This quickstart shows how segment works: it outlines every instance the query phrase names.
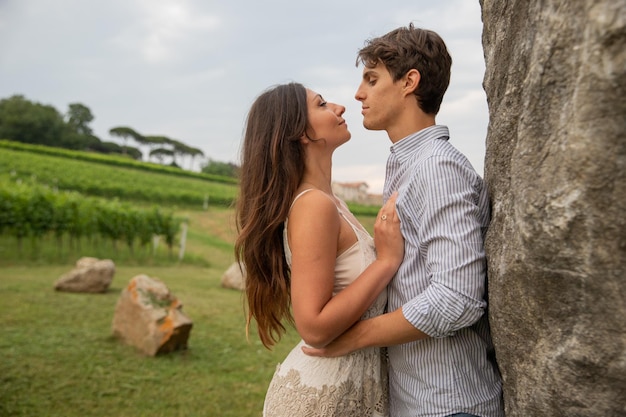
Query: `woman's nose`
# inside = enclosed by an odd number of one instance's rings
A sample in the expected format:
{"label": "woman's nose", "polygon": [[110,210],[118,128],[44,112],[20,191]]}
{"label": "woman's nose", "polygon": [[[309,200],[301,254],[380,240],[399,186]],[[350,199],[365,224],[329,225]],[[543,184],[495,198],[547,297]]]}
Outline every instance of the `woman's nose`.
{"label": "woman's nose", "polygon": [[334,104],[336,114],[341,115],[345,112],[346,109],[345,106],[340,105],[338,104]]}

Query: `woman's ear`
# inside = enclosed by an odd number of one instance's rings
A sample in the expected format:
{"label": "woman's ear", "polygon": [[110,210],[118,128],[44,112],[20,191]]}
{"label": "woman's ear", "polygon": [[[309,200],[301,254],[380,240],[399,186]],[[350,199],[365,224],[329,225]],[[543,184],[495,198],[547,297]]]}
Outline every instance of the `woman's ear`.
{"label": "woman's ear", "polygon": [[312,141],[308,134],[306,130],[305,130],[301,136],[300,139],[300,143],[304,145],[306,145],[310,143]]}
{"label": "woman's ear", "polygon": [[404,89],[406,94],[413,94],[417,88],[421,79],[421,76],[418,70],[414,69],[410,69],[406,74],[404,78]]}

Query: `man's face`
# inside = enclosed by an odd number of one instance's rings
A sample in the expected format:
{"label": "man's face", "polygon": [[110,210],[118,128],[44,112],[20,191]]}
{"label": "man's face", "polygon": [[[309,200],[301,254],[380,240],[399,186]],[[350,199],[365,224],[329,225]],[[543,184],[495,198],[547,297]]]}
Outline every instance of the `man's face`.
{"label": "man's face", "polygon": [[355,94],[355,98],[362,103],[363,124],[366,129],[371,130],[385,130],[389,132],[398,121],[398,117],[403,101],[402,86],[401,82],[394,82],[389,72],[384,64],[379,63],[374,67],[364,67],[363,71],[362,80]]}

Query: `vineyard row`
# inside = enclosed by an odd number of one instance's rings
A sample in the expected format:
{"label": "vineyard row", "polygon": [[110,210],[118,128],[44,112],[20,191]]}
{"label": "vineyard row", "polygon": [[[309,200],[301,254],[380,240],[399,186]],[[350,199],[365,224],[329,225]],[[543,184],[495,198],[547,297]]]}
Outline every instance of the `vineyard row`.
{"label": "vineyard row", "polygon": [[23,238],[29,237],[37,239],[52,234],[61,242],[67,237],[73,243],[79,243],[82,238],[91,238],[98,236],[115,244],[119,242],[127,245],[132,252],[134,245],[147,246],[155,236],[161,237],[171,249],[180,228],[181,220],[157,207],[150,209],[140,209],[118,201],[83,196],[76,192],[56,191],[45,186],[0,182],[0,235],[5,234],[15,237],[21,247]]}

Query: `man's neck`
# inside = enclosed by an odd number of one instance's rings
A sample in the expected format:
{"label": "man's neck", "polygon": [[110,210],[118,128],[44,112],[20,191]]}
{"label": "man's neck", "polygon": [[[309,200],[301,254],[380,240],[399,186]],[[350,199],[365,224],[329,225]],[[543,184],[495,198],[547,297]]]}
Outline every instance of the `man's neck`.
{"label": "man's neck", "polygon": [[414,113],[395,125],[387,129],[388,136],[392,143],[395,143],[408,136],[436,124],[435,120],[435,116],[420,112],[418,113]]}

